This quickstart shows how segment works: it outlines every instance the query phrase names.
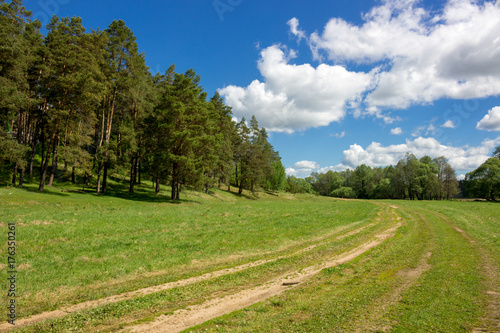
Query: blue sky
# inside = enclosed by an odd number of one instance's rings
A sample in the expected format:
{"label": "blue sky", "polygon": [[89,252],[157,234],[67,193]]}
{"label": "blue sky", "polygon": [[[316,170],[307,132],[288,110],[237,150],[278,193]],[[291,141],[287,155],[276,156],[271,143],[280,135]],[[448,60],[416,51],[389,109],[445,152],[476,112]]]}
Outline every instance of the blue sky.
{"label": "blue sky", "polygon": [[268,129],[271,143],[279,151],[288,174],[305,177],[313,171],[342,170],[364,164],[375,166],[394,164],[408,152],[418,156],[447,157],[459,176],[476,168],[485,161],[500,141],[500,2],[494,1],[340,0],[289,1],[237,0],[118,1],[30,0],[23,3],[44,24],[53,16],[81,16],[86,29],[105,29],[114,19],[123,19],[133,32],[152,72],[163,72],[174,62],[179,73],[193,67],[201,77],[202,83],[209,96],[218,89],[237,118],[256,116],[260,124]]}

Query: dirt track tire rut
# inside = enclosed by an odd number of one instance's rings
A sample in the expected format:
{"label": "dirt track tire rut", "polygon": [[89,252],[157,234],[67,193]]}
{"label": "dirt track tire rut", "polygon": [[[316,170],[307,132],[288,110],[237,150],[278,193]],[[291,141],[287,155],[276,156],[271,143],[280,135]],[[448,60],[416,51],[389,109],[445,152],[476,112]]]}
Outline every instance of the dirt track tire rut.
{"label": "dirt track tire rut", "polygon": [[[264,285],[241,291],[235,294],[219,298],[209,300],[202,304],[193,306],[188,310],[178,310],[172,315],[162,315],[153,322],[139,325],[125,329],[123,332],[146,332],[150,333],[159,332],[178,332],[220,316],[246,307],[280,294],[319,273],[323,269],[336,266],[350,261],[382,243],[385,240],[393,236],[402,223],[398,223],[397,225],[375,236],[375,240],[371,241],[321,264],[302,269],[301,271],[292,272],[267,282]],[[286,285],[288,281],[293,281],[293,285]]]}
{"label": "dirt track tire rut", "polygon": [[289,254],[281,255],[274,257],[270,259],[260,260],[229,268],[211,272],[185,279],[123,293],[118,295],[114,295],[100,299],[88,301],[35,315],[28,318],[17,319],[15,327],[8,323],[0,324],[0,332],[11,330],[52,319],[62,318],[70,314],[98,307],[104,305],[132,299],[163,291],[175,288],[189,285],[201,282],[242,271],[282,259],[290,257],[313,250],[317,247],[329,242],[331,239],[340,240],[358,233],[371,226],[375,225],[375,223],[370,223],[345,233],[337,235],[344,230],[342,228],[330,234],[321,237],[317,239],[315,244],[306,247]]}

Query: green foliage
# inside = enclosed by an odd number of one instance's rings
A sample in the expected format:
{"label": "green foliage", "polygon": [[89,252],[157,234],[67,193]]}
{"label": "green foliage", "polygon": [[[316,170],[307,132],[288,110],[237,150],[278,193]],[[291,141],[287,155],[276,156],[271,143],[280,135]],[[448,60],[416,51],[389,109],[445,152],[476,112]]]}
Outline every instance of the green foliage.
{"label": "green foliage", "polygon": [[354,170],[348,170],[340,172],[329,171],[321,174],[314,173],[306,179],[313,187],[318,194],[325,196],[366,199],[417,199],[421,200],[428,199],[452,199],[458,192],[458,183],[455,172],[444,157],[435,159],[425,156],[419,160],[412,154],[408,154],[394,166],[372,168],[364,164],[359,166]]}
{"label": "green foliage", "polygon": [[287,180],[286,171],[280,160],[276,161],[274,161],[271,166],[272,166],[273,171],[271,177],[269,181],[269,186],[271,190],[276,191],[280,191],[285,189],[287,185]]}
{"label": "green foliage", "polygon": [[492,154],[492,157],[499,159],[500,159],[500,145],[496,147]]}
{"label": "green foliage", "polygon": [[287,178],[288,188],[287,186],[287,191],[293,194],[300,193],[308,193],[310,194],[315,193],[313,188],[311,184],[305,180],[301,178],[298,178],[294,176],[288,176]]}
{"label": "green foliage", "polygon": [[233,147],[235,170],[234,179],[235,185],[239,187],[240,195],[244,189],[248,189],[253,192],[259,187],[268,188],[274,173],[273,163],[281,160],[279,155],[268,141],[268,134],[264,128],[259,128],[258,122],[254,115],[250,122],[250,127],[248,126],[245,117],[235,127],[236,132]]}
{"label": "green foliage", "polygon": [[495,200],[500,197],[500,160],[495,158],[490,158],[478,168],[470,173],[467,174],[465,179],[467,194],[471,197],[477,197],[491,200]]}
{"label": "green foliage", "polygon": [[353,188],[347,187],[341,187],[331,192],[330,196],[340,198],[356,198],[356,193]]}

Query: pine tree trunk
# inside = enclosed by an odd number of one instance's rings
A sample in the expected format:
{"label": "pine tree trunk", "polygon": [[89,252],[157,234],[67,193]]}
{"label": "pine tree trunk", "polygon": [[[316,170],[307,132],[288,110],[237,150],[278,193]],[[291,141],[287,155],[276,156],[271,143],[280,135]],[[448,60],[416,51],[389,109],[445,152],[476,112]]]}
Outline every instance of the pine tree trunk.
{"label": "pine tree trunk", "polygon": [[18,168],[18,164],[16,163],[13,171],[12,184],[12,186],[16,187],[17,172]]}
{"label": "pine tree trunk", "polygon": [[43,172],[43,166],[45,163],[45,145],[46,145],[45,141],[45,136],[42,132],[41,147],[41,156],[42,158],[40,166],[40,176]]}
{"label": "pine tree trunk", "polygon": [[137,184],[140,185],[141,185],[141,169],[140,160],[138,157],[137,170],[137,176],[138,180]]}
{"label": "pine tree trunk", "polygon": [[75,175],[75,168],[73,165],[72,169],[72,173],[71,178],[73,184],[77,183],[76,182]]}
{"label": "pine tree trunk", "polygon": [[175,183],[173,182],[172,181],[171,198],[172,201],[175,200],[176,196],[176,191],[177,187]]}
{"label": "pine tree trunk", "polygon": [[33,170],[34,160],[34,156],[32,156],[30,157],[29,166],[29,181],[31,182],[33,178]]}
{"label": "pine tree trunk", "polygon": [[34,138],[33,141],[31,148],[29,159],[29,176],[30,182],[33,178],[33,171],[34,159],[36,152],[36,146]]}
{"label": "pine tree trunk", "polygon": [[19,183],[18,187],[21,188],[23,187],[25,172],[24,168],[21,168],[20,171],[20,176]]}
{"label": "pine tree trunk", "polygon": [[136,158],[132,158],[131,165],[130,174],[129,191],[130,193],[134,193],[134,188],[136,177],[135,172],[136,174]]}
{"label": "pine tree trunk", "polygon": [[177,163],[173,163],[172,169],[172,173],[171,192],[171,200],[176,200],[176,198],[178,195],[177,191],[178,189],[177,183],[178,183],[177,177],[176,172],[177,174]]}
{"label": "pine tree trunk", "polygon": [[101,178],[102,166],[103,166],[102,162],[99,162],[97,170],[97,186],[96,193],[99,194],[101,193]]}
{"label": "pine tree trunk", "polygon": [[241,195],[243,191],[243,180],[240,181],[240,182],[238,194]]}
{"label": "pine tree trunk", "polygon": [[138,185],[139,184],[138,180],[139,168],[139,155],[138,153],[136,159],[135,157],[134,170],[134,183]]}
{"label": "pine tree trunk", "polygon": [[56,138],[56,142],[54,145],[54,150],[52,160],[52,165],[51,172],[48,185],[50,187],[52,187],[56,172],[57,172],[58,160],[58,150],[59,142],[58,138]]}
{"label": "pine tree trunk", "polygon": [[41,176],[40,184],[39,187],[39,191],[43,192],[44,190],[45,183],[47,174],[48,164],[50,156],[50,149],[47,149],[47,151],[45,155],[44,162],[42,165]]}
{"label": "pine tree trunk", "polygon": [[159,173],[157,173],[156,176],[156,183],[155,192],[157,195],[160,191],[160,180]]}
{"label": "pine tree trunk", "polygon": [[108,167],[109,167],[108,163],[105,163],[104,166],[103,176],[102,183],[102,193],[106,193],[107,189],[107,183]]}
{"label": "pine tree trunk", "polygon": [[239,187],[238,176],[238,166],[236,163],[235,168],[235,183],[236,181],[235,186],[238,187]]}

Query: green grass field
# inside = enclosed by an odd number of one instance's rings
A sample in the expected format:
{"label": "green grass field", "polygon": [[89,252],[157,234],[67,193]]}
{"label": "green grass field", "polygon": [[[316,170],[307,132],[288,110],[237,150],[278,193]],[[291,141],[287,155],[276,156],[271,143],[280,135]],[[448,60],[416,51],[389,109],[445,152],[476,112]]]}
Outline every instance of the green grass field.
{"label": "green grass field", "polygon": [[[470,202],[345,201],[306,195],[268,194],[241,197],[229,192],[216,190],[210,195],[187,191],[182,192],[183,202],[172,203],[165,197],[152,195],[147,187],[139,187],[138,194],[130,195],[118,192],[100,196],[70,187],[55,187],[42,194],[29,185],[27,189],[0,188],[0,224],[3,230],[0,267],[3,277],[7,275],[7,229],[9,223],[16,222],[17,321],[84,302],[191,278],[193,282],[93,306],[16,329],[21,332],[118,331],[156,320],[159,315],[189,308],[212,299],[255,287],[289,272],[296,272],[340,255],[375,239],[377,234],[391,227],[399,226],[395,235],[383,240],[381,244],[346,263],[325,269],[306,281],[278,295],[208,321],[186,331],[203,332],[357,332],[374,331],[413,332],[470,332],[477,328],[491,329],[500,322],[494,315],[496,298],[500,291],[500,239],[500,207],[497,203]],[[206,278],[199,277],[244,264],[253,264],[248,267]],[[1,292],[3,305],[9,302],[6,290]],[[6,310],[1,323],[7,322]]]}

